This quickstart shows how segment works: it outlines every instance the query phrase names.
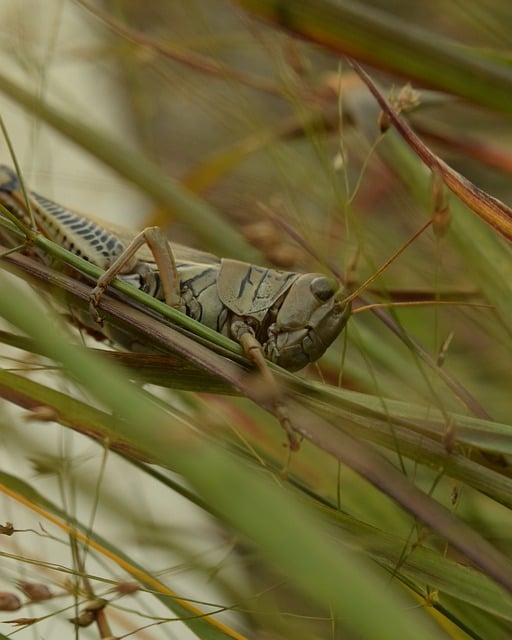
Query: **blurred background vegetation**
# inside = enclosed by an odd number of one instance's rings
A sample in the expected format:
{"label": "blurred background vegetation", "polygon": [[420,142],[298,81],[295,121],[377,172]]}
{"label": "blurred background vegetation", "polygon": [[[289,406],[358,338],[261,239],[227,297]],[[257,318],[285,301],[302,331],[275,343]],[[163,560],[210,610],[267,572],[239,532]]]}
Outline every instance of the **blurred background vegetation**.
{"label": "blurred background vegetation", "polygon": [[[200,393],[191,392],[172,366],[139,359],[142,382],[161,377],[166,387],[128,385],[127,376],[67,345],[83,338],[44,322],[49,311],[16,279],[2,279],[1,314],[6,319],[1,394],[3,520],[12,522],[16,532],[0,539],[5,562],[0,575],[7,605],[0,617],[3,636],[46,637],[57,627],[62,637],[297,638],[505,638],[512,634],[509,561],[512,488],[510,467],[512,264],[509,240],[499,223],[488,225],[450,193],[392,128],[379,129],[379,107],[344,54],[361,61],[384,95],[394,101],[409,83],[418,96],[404,116],[429,149],[478,187],[504,203],[511,202],[512,71],[510,67],[510,8],[504,2],[270,2],[84,0],[47,2],[20,0],[2,4],[0,109],[28,184],[69,207],[135,228],[158,224],[173,240],[228,257],[236,257],[287,270],[334,272],[349,291],[364,282],[442,208],[452,216],[449,230],[437,236],[428,228],[369,286],[364,299],[379,302],[451,301],[455,303],[391,308],[383,315],[359,312],[320,363],[300,372],[289,400],[304,439],[300,451],[290,455],[281,428],[271,415],[247,399],[211,393],[224,385],[221,368],[216,387],[206,373],[199,374]],[[12,331],[31,335],[49,359],[13,347]],[[51,589],[49,599],[27,595],[27,582]],[[91,625],[72,628],[80,613]],[[13,164],[3,142],[2,162]]]}

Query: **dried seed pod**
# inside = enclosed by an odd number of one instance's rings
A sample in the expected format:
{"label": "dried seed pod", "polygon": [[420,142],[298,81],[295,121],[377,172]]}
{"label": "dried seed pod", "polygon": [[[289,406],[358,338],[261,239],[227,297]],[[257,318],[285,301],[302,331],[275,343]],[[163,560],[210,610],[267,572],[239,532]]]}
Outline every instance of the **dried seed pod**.
{"label": "dried seed pod", "polygon": [[29,582],[25,581],[22,581],[17,583],[18,588],[33,602],[37,602],[53,598],[53,594],[47,586],[42,584]]}
{"label": "dried seed pod", "polygon": [[117,583],[115,590],[119,595],[130,595],[139,591],[140,590],[140,586],[137,582],[133,581],[125,581]]}
{"label": "dried seed pod", "polygon": [[14,531],[14,528],[12,523],[7,521],[4,525],[0,525],[0,535],[5,535],[9,536],[13,535]]}
{"label": "dried seed pod", "polygon": [[69,620],[71,623],[79,627],[86,627],[90,625],[94,622],[95,618],[94,612],[85,610],[81,612],[77,617],[71,618]]}
{"label": "dried seed pod", "polygon": [[22,605],[20,599],[14,594],[10,592],[0,592],[0,611],[14,611],[20,609]]}
{"label": "dried seed pod", "polygon": [[40,620],[40,618],[36,617],[25,617],[21,618],[18,618],[14,619],[4,620],[2,622],[12,625],[21,627],[22,626],[24,627],[29,625],[34,624]]}
{"label": "dried seed pod", "polygon": [[101,598],[96,598],[85,603],[84,608],[83,606],[83,611],[96,612],[102,610],[108,604],[108,600]]}

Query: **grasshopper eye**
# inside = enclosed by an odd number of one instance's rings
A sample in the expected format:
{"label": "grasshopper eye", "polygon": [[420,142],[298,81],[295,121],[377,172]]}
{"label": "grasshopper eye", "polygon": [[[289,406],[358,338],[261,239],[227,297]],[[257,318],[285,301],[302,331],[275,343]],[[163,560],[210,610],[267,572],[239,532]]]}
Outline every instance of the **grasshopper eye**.
{"label": "grasshopper eye", "polygon": [[311,292],[318,300],[322,302],[326,302],[333,297],[338,289],[338,284],[335,280],[323,276],[319,276],[312,281],[310,285]]}

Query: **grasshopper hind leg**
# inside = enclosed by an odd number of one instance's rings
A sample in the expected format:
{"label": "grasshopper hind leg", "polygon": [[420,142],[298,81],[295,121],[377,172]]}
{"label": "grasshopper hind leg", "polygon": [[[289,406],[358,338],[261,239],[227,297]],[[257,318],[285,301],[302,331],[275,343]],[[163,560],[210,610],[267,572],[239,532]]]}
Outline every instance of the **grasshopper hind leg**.
{"label": "grasshopper hind leg", "polygon": [[[97,282],[91,296],[91,309],[96,318],[98,314],[95,310],[103,293],[116,276],[137,277],[133,272],[137,271],[139,279],[143,282],[149,282],[149,278],[155,271],[159,276],[157,281],[161,285],[163,291],[160,295],[157,291],[147,291],[155,297],[162,298],[168,305],[183,312],[183,304],[180,291],[180,282],[178,277],[174,255],[168,242],[158,227],[150,227],[137,234],[126,248],[114,261]],[[137,252],[144,244],[148,246],[154,258],[157,267],[156,271],[144,260],[135,263],[135,269],[132,265]],[[137,288],[144,289],[143,285]],[[132,272],[127,274],[127,270]]]}

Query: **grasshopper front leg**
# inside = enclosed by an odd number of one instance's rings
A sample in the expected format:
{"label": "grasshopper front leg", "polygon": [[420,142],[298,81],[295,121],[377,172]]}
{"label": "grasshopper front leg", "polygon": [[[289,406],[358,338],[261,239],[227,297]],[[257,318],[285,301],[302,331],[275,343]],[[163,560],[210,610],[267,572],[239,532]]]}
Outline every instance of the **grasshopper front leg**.
{"label": "grasshopper front leg", "polygon": [[241,345],[248,359],[256,365],[263,380],[269,389],[276,417],[287,435],[290,448],[293,452],[300,449],[300,443],[294,430],[291,423],[287,407],[282,398],[281,392],[274,376],[270,370],[263,354],[262,346],[256,338],[253,329],[242,319],[237,319],[231,325],[231,329],[233,336]]}

